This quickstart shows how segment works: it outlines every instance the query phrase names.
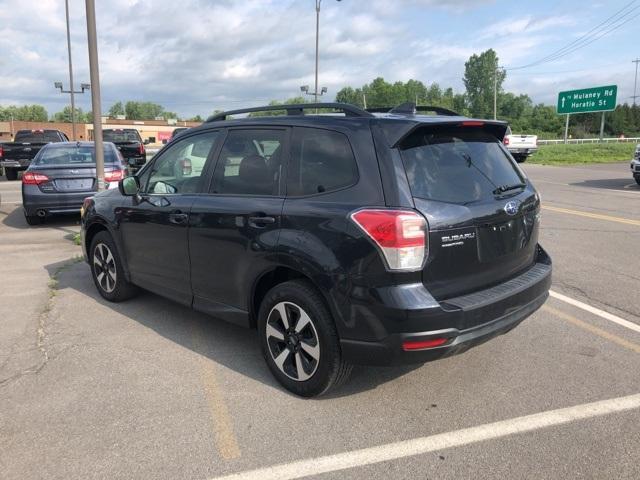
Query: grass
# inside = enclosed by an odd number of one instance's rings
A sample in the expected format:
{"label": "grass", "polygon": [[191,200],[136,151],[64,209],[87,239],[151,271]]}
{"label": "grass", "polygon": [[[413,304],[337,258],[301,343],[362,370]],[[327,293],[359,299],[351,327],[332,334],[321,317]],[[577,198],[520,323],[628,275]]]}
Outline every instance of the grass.
{"label": "grass", "polygon": [[629,161],[632,159],[636,144],[632,142],[627,143],[579,144],[540,145],[538,152],[527,158],[527,163],[532,163],[548,165],[593,164],[594,163],[607,163]]}

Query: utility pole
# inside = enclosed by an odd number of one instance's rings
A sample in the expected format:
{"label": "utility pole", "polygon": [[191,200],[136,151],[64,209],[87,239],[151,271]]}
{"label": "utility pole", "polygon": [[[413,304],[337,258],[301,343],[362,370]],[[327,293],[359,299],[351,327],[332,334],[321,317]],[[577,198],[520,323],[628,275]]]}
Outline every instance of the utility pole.
{"label": "utility pole", "polygon": [[640,59],[638,58],[631,62],[636,64],[635,65],[635,72],[634,89],[632,99],[633,97],[633,104],[635,107],[636,103],[636,99],[638,98],[636,87],[637,88],[638,65],[640,63]]}
{"label": "utility pole", "polygon": [[497,102],[498,84],[497,79],[498,81],[498,76],[499,72],[501,69],[501,67],[497,66],[494,72],[494,88],[493,109],[493,119],[496,120],[497,118]]}
{"label": "utility pole", "polygon": [[89,59],[92,100],[93,123],[94,129],[94,141],[97,179],[98,185],[98,191],[104,190],[104,155],[101,116],[101,106],[100,89],[96,26],[95,9],[95,5],[94,0],[85,0],[87,25]]}
{"label": "utility pole", "polygon": [[70,86],[70,96],[71,112],[72,134],[72,140],[76,142],[75,106],[73,76],[72,59],[71,46],[70,33],[69,10],[69,5],[68,0],[65,0],[66,26],[67,37],[68,55],[69,78]]}
{"label": "utility pole", "polygon": [[362,96],[363,98],[363,105],[365,110],[367,109],[366,96],[367,95],[363,92]]}

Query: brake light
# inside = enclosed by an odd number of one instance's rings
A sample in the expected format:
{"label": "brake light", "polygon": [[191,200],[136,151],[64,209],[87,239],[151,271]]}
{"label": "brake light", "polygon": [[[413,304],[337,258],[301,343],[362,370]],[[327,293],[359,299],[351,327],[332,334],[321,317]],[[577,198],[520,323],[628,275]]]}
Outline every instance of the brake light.
{"label": "brake light", "polygon": [[190,176],[192,172],[192,164],[190,159],[184,159],[180,160],[180,166],[182,170],[182,175],[185,176]]}
{"label": "brake light", "polygon": [[351,218],[378,246],[390,270],[413,271],[421,269],[427,254],[427,224],[425,218],[416,212],[407,210],[364,209],[351,213]]}
{"label": "brake light", "polygon": [[145,149],[144,144],[141,143],[139,146],[139,153],[140,155],[144,155],[145,153]]}
{"label": "brake light", "polygon": [[477,127],[485,125],[484,124],[484,122],[480,121],[465,121],[461,122],[462,127],[463,126],[473,126]]}
{"label": "brake light", "polygon": [[407,351],[427,349],[436,347],[445,344],[448,340],[447,338],[439,337],[421,341],[403,341],[402,346],[403,350]]}
{"label": "brake light", "polygon": [[104,176],[104,181],[107,182],[116,182],[124,178],[125,172],[124,170],[113,170],[111,171],[105,171]]}
{"label": "brake light", "polygon": [[503,144],[506,146],[508,146],[510,142],[510,138],[505,136],[503,140]]}
{"label": "brake light", "polygon": [[26,185],[39,185],[45,183],[49,181],[49,179],[46,175],[38,173],[28,171],[23,174],[22,179],[22,183]]}
{"label": "brake light", "polygon": [[0,146],[0,157],[4,156],[3,155],[3,148],[1,144]]}

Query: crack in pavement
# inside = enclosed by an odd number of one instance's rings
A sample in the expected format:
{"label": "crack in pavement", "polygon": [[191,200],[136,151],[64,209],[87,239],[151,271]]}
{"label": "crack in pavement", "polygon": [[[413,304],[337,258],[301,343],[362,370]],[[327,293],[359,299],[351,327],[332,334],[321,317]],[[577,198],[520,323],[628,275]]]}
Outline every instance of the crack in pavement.
{"label": "crack in pavement", "polygon": [[[16,380],[26,375],[37,374],[44,368],[49,361],[55,359],[62,353],[68,350],[69,347],[63,349],[58,353],[54,355],[50,355],[47,345],[47,336],[46,325],[53,307],[58,283],[58,276],[65,270],[83,260],[82,256],[74,256],[58,268],[50,275],[47,288],[48,297],[39,315],[36,330],[36,335],[35,348],[41,353],[41,360],[38,362],[6,378],[0,380],[0,387],[4,387]],[[17,352],[14,351],[15,344],[10,348],[10,353],[0,368],[4,367]]]}

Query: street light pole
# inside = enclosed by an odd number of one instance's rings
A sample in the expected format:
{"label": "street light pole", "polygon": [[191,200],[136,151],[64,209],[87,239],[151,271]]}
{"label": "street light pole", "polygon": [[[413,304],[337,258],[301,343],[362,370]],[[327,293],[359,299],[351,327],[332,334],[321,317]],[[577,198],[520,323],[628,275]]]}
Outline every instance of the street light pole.
{"label": "street light pole", "polygon": [[319,23],[321,3],[322,0],[316,0],[316,33],[315,56],[315,89],[314,87],[315,103],[319,102],[318,101],[318,79],[319,57]]}
{"label": "street light pole", "polygon": [[104,157],[101,115],[101,106],[97,42],[95,8],[94,0],[85,0],[87,25],[89,62],[90,66],[90,75],[92,99],[92,106],[94,133],[94,141],[97,179],[98,185],[98,191],[104,190]]}
{"label": "street light pole", "polygon": [[76,142],[75,106],[74,90],[73,77],[72,59],[71,46],[70,33],[69,10],[69,5],[68,0],[65,0],[66,26],[67,35],[68,57],[70,92],[71,113],[72,133],[72,140]]}

